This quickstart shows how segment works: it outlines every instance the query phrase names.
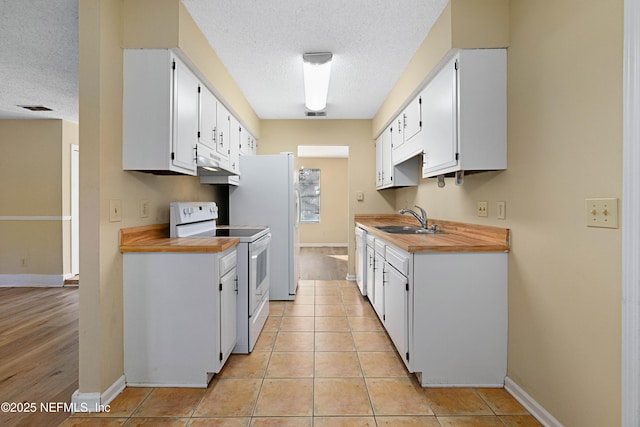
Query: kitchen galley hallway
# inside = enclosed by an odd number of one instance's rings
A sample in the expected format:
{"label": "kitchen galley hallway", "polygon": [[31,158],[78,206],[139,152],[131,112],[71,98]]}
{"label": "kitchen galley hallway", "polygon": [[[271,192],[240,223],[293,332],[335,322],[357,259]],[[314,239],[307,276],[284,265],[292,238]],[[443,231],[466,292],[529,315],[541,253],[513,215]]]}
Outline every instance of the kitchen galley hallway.
{"label": "kitchen galley hallway", "polygon": [[[504,389],[443,388],[423,389],[412,374],[408,373],[367,299],[361,296],[355,283],[342,279],[301,279],[295,301],[285,302],[271,301],[270,316],[253,352],[249,355],[232,355],[221,373],[214,378],[207,389],[161,388],[128,388],[111,403],[110,412],[87,417],[82,414],[73,415],[61,426],[118,426],[164,425],[171,426],[275,426],[281,427],[392,426],[540,426]],[[346,257],[335,257],[339,250],[327,249],[325,266],[318,249],[314,247],[312,264],[320,277],[327,277],[334,268],[346,268]],[[340,266],[335,259],[344,260],[344,266]]]}

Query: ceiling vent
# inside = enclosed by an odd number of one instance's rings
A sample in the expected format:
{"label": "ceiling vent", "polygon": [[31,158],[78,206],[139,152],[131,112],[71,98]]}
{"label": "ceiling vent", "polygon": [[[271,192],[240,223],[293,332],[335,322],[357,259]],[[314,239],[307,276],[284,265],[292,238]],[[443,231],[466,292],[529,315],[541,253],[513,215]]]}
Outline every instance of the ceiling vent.
{"label": "ceiling vent", "polygon": [[53,110],[47,107],[39,105],[19,105],[17,106],[31,111],[53,111]]}
{"label": "ceiling vent", "polygon": [[326,115],[326,111],[305,111],[305,116],[308,117],[325,117]]}

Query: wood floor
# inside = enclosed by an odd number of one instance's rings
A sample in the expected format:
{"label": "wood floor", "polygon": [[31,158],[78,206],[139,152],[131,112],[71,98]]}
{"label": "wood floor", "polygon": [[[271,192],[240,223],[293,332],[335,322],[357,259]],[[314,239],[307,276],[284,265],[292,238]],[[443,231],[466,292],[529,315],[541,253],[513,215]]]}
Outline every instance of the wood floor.
{"label": "wood floor", "polygon": [[[0,402],[35,403],[38,409],[33,413],[0,412],[0,426],[56,426],[70,415],[65,412],[41,412],[40,404],[63,402],[69,403],[72,394],[78,387],[78,287],[64,287],[60,288],[0,288]],[[344,280],[347,274],[347,248],[302,248],[300,256],[300,279]]]}
{"label": "wood floor", "polygon": [[300,251],[299,263],[300,273],[300,279],[307,280],[345,280],[347,273],[347,247],[303,247]]}
{"label": "wood floor", "polygon": [[0,412],[0,426],[55,426],[68,417],[69,413],[61,412],[42,412],[40,405],[52,402],[70,402],[71,395],[78,387],[78,287],[64,288],[0,288],[0,402],[16,403],[13,409],[17,409],[25,403],[36,404],[35,412]]}

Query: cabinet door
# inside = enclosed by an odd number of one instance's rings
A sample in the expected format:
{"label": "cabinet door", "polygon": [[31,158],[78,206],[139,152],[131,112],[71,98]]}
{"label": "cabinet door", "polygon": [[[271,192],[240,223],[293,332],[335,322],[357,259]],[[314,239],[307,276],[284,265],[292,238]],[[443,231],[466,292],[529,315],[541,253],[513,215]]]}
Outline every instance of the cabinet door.
{"label": "cabinet door", "polygon": [[404,139],[406,142],[410,142],[415,137],[419,134],[422,129],[422,96],[417,96],[405,109],[403,113]]}
{"label": "cabinet door", "polygon": [[376,188],[382,187],[383,159],[383,147],[384,143],[383,140],[385,136],[386,132],[385,130],[376,140]]}
{"label": "cabinet door", "polygon": [[391,143],[392,151],[402,147],[405,141],[405,116],[404,112],[395,118],[392,125],[393,131],[391,137]]}
{"label": "cabinet door", "polygon": [[366,242],[362,240],[366,240],[366,234],[362,233],[363,234],[359,235],[358,234],[359,227],[356,227],[355,242],[355,262],[356,282],[359,288],[362,295],[366,295],[366,262],[365,258],[366,254]]}
{"label": "cabinet door", "polygon": [[426,87],[422,94],[423,104],[423,129],[426,145],[423,160],[423,177],[438,175],[438,171],[456,165],[457,161],[457,66],[457,60],[455,57],[442,69]]}
{"label": "cabinet door", "polygon": [[219,301],[220,305],[219,309],[220,315],[220,369],[236,345],[237,329],[236,311],[237,303],[237,269],[234,267],[223,276],[220,281],[220,291]]}
{"label": "cabinet door", "polygon": [[374,262],[375,256],[374,251],[372,246],[366,245],[366,290],[367,296],[371,304],[374,304],[375,299],[374,280]]}
{"label": "cabinet door", "polygon": [[216,132],[217,110],[217,100],[208,88],[200,85],[199,94],[199,115],[198,138],[198,142],[205,145],[215,151],[216,149]]}
{"label": "cabinet door", "polygon": [[231,172],[239,173],[239,164],[240,148],[241,136],[242,130],[238,121],[234,116],[230,116],[229,145],[229,163]]}
{"label": "cabinet door", "polygon": [[384,321],[385,327],[395,346],[402,358],[407,362],[408,324],[408,305],[407,278],[397,270],[389,264],[385,263],[386,280],[384,288]]}
{"label": "cabinet door", "polygon": [[195,172],[196,168],[195,153],[197,141],[198,125],[198,91],[199,81],[191,71],[180,61],[174,57],[175,64],[174,73],[173,108],[173,119],[174,129],[172,143],[172,160],[173,164],[190,170]]}
{"label": "cabinet door", "polygon": [[373,305],[375,311],[380,319],[384,318],[385,311],[384,288],[385,283],[384,282],[385,278],[384,265],[385,263],[383,254],[375,251],[374,262],[374,296],[375,294]]}
{"label": "cabinet door", "polygon": [[239,147],[240,155],[252,155],[252,137],[250,133],[240,125],[240,145]]}
{"label": "cabinet door", "polygon": [[384,132],[382,142],[382,186],[390,186],[393,182],[393,176],[392,149],[392,134],[395,127],[391,126]]}
{"label": "cabinet door", "polygon": [[230,114],[226,108],[222,103],[218,102],[217,107],[217,136],[216,147],[218,154],[222,157],[223,161],[228,160],[230,152],[229,150],[230,128]]}

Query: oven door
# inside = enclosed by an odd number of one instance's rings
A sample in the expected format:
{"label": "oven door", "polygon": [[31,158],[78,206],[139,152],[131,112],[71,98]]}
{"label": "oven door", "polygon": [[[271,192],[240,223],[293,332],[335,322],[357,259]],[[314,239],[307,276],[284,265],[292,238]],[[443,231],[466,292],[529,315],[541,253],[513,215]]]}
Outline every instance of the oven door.
{"label": "oven door", "polygon": [[249,244],[249,313],[249,317],[253,316],[263,300],[268,297],[269,293],[270,279],[270,249],[271,233]]}

